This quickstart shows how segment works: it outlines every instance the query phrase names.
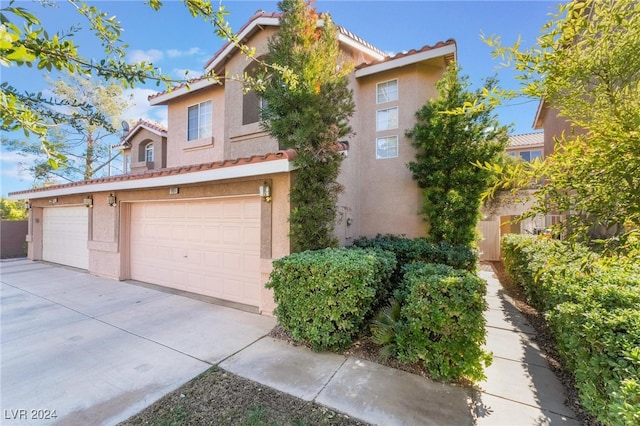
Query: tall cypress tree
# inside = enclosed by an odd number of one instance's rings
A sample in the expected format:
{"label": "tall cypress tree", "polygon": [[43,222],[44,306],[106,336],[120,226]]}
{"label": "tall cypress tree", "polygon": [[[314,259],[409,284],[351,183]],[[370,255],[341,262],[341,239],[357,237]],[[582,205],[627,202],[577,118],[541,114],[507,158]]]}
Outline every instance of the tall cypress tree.
{"label": "tall cypress tree", "polygon": [[337,28],[328,14],[317,14],[312,1],[296,0],[283,0],[278,4],[282,14],[279,32],[269,42],[269,49],[265,60],[267,64],[277,65],[267,77],[261,95],[268,105],[261,112],[263,126],[278,142],[282,149],[292,148],[298,151],[293,163],[298,169],[289,195],[292,208],[290,216],[290,234],[293,251],[311,250],[335,246],[339,243],[333,234],[336,215],[336,201],[342,187],[337,181],[342,157],[337,150],[338,141],[352,132],[348,122],[354,111],[353,93],[348,87],[348,76],[352,69],[351,63],[342,56],[339,46]]}
{"label": "tall cypress tree", "polygon": [[461,113],[451,113],[468,105],[477,103],[481,95],[469,91],[467,77],[460,77],[458,68],[452,64],[437,85],[439,97],[431,100],[416,113],[417,124],[406,135],[412,139],[412,145],[417,148],[416,161],[407,164],[424,195],[422,211],[429,226],[429,238],[434,242],[444,241],[453,244],[472,245],[477,237],[475,231],[479,218],[482,194],[490,185],[491,172],[475,166],[479,163],[493,162],[505,149],[508,139],[507,127],[501,126],[492,114],[491,105]]}

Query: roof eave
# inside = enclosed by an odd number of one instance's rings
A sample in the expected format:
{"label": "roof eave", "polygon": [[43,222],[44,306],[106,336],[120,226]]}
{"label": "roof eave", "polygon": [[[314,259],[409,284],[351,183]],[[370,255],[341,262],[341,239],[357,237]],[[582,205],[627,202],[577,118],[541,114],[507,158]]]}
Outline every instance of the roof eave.
{"label": "roof eave", "polygon": [[547,107],[546,103],[544,99],[540,99],[538,107],[535,115],[533,125],[532,123],[532,128],[538,130],[543,128],[544,122],[543,113],[546,112]]}
{"label": "roof eave", "polygon": [[[259,26],[279,26],[280,19],[276,17],[267,17],[263,16],[252,21],[251,24],[244,28],[238,36],[238,40],[243,40],[254,31],[255,28]],[[236,49],[236,45],[232,43],[228,43],[205,67],[205,73],[209,73],[216,68]]]}
{"label": "roof eave", "polygon": [[356,78],[360,78],[366,76],[398,68],[436,58],[452,54],[455,56],[457,55],[457,48],[455,43],[450,43],[450,44],[421,52],[415,54],[394,59],[375,64],[356,70],[355,74]]}
{"label": "roof eave", "polygon": [[173,90],[169,92],[154,96],[149,97],[148,101],[151,106],[161,105],[165,105],[171,100],[192,92],[205,88],[220,84],[219,80],[213,78],[205,78],[187,86],[182,86]]}
{"label": "roof eave", "polygon": [[[69,186],[65,184],[51,187],[9,193],[8,198],[13,200],[36,199],[70,195],[114,191],[131,190],[200,183],[281,173],[288,173],[295,169],[291,160],[290,154],[284,153],[278,158],[227,167],[221,167],[185,173],[180,173],[167,169],[157,171],[160,176],[128,175],[129,179],[119,180],[109,180],[101,183],[101,179]],[[168,175],[161,175],[166,171]]]}

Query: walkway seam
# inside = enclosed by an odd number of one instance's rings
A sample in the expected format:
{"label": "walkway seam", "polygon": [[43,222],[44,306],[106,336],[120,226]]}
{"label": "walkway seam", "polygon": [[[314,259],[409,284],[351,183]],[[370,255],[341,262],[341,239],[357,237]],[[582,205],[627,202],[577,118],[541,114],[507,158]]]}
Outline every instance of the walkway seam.
{"label": "walkway seam", "polygon": [[331,376],[318,392],[313,398],[312,401],[317,403],[316,399],[317,399],[320,394],[328,385],[333,379],[338,372],[344,365],[348,360],[350,358],[345,356],[343,361],[340,365],[334,372]]}

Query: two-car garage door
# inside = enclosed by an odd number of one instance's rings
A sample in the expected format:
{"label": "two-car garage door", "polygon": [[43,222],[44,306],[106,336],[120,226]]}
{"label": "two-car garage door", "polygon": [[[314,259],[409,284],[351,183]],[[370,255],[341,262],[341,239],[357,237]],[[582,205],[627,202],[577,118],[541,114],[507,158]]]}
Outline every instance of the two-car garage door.
{"label": "two-car garage door", "polygon": [[135,203],[131,205],[130,248],[130,272],[133,279],[254,306],[258,306],[260,297],[260,200],[257,196],[224,199]]}

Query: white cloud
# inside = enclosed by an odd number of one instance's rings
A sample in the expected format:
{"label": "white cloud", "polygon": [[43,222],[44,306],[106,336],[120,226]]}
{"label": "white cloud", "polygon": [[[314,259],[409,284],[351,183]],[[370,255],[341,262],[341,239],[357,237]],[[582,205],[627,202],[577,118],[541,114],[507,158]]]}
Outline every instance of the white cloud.
{"label": "white cloud", "polygon": [[128,58],[129,63],[147,62],[154,63],[164,58],[164,54],[162,51],[155,49],[144,50],[140,50],[136,49],[129,53]]}
{"label": "white cloud", "polygon": [[26,170],[30,165],[43,160],[44,155],[28,154],[24,155],[20,153],[11,151],[2,151],[1,170],[1,176],[11,179],[16,179],[22,181],[33,181],[33,175]]}
{"label": "white cloud", "polygon": [[203,73],[201,72],[203,71],[199,71],[188,69],[178,68],[174,68],[173,71],[174,75],[179,79],[183,79],[185,78],[189,79],[201,77]]}
{"label": "white cloud", "polygon": [[191,48],[183,51],[176,49],[170,49],[166,51],[168,57],[175,58],[175,57],[192,56],[196,55],[201,54],[202,50],[198,47],[193,47]]}
{"label": "white cloud", "polygon": [[129,120],[136,121],[141,118],[158,122],[164,125],[167,123],[167,108],[160,106],[150,106],[148,99],[149,96],[157,93],[157,91],[143,88],[134,88],[125,91],[125,96],[131,96],[130,107],[123,112],[123,117]]}

